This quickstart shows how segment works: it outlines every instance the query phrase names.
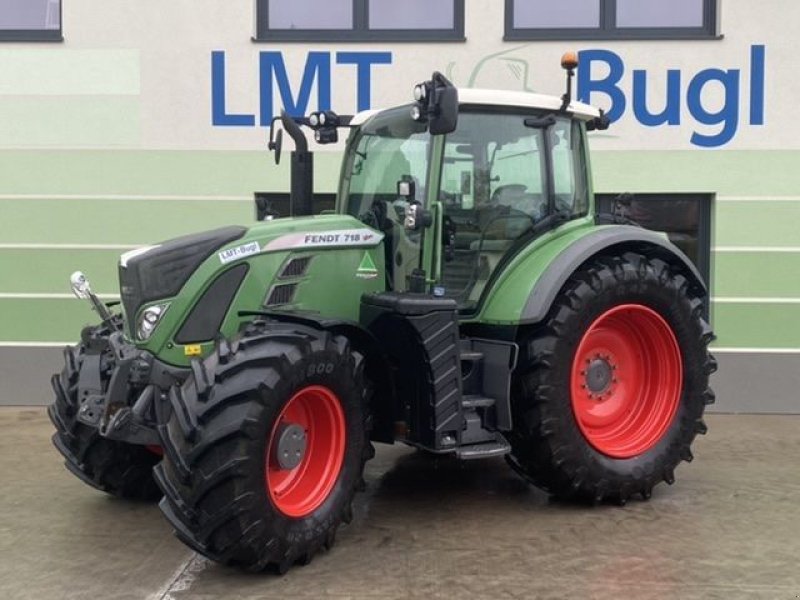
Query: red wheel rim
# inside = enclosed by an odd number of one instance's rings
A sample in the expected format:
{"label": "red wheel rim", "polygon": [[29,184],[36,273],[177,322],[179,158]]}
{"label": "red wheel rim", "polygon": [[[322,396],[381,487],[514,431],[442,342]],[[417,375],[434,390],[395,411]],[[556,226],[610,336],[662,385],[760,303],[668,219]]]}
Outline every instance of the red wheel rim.
{"label": "red wheel rim", "polygon": [[682,358],[677,340],[669,325],[658,313],[643,305],[629,304],[615,307],[600,315],[591,325],[578,345],[571,371],[571,402],[577,423],[586,440],[598,451],[610,457],[625,459],[642,454],[658,443],[670,426],[678,409],[683,381]]}
{"label": "red wheel rim", "polygon": [[[322,505],[335,485],[341,471],[345,451],[346,429],[344,412],[336,395],[329,388],[314,385],[301,389],[286,403],[271,429],[268,439],[265,474],[266,490],[274,506],[285,515],[297,518],[309,515]],[[298,464],[289,468],[279,462],[278,452],[287,450],[280,443],[281,433],[288,427],[305,432],[305,447],[303,452],[298,452]]]}

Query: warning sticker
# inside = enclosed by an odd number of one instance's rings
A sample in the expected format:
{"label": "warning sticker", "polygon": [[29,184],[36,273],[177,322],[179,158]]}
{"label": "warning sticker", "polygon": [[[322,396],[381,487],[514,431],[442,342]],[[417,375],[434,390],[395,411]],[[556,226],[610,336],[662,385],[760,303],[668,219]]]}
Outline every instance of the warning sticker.
{"label": "warning sticker", "polygon": [[185,356],[202,356],[202,346],[199,344],[193,344],[191,345],[186,345],[184,348],[184,352]]}

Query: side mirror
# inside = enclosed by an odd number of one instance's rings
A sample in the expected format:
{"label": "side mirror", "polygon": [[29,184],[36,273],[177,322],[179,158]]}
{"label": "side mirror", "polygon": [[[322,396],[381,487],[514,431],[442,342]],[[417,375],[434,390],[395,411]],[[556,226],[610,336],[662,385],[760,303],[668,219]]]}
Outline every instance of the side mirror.
{"label": "side mirror", "polygon": [[451,133],[456,130],[458,119],[458,93],[456,87],[444,87],[437,93],[438,97],[439,109],[437,113],[430,121],[429,130],[432,135],[439,135]]}
{"label": "side mirror", "polygon": [[421,122],[427,122],[429,130],[432,135],[439,135],[451,133],[456,130],[458,119],[458,90],[446,77],[439,72],[434,72],[430,80],[415,86],[414,91],[414,98],[416,102],[411,111],[411,115],[414,120]]}
{"label": "side mirror", "polygon": [[282,146],[283,132],[282,130],[278,130],[273,142],[271,138],[268,144],[268,149],[274,152],[275,165],[279,165],[280,163]]}

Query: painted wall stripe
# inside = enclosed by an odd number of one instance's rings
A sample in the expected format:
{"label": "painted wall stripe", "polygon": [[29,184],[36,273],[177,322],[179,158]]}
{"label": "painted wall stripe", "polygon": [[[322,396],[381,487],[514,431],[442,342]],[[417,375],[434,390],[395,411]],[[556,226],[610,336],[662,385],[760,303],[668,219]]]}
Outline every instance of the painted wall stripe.
{"label": "painted wall stripe", "polygon": [[126,245],[118,244],[51,244],[29,243],[0,243],[0,250],[131,250],[147,245],[145,244]]}
{"label": "painted wall stripe", "polygon": [[[148,245],[144,243],[134,244],[55,244],[30,243],[0,243],[0,250],[4,249],[41,250],[127,250],[139,248]],[[800,253],[800,246],[719,246],[713,248],[713,252],[726,253]]]}
{"label": "painted wall stripe", "polygon": [[716,201],[719,202],[796,202],[800,201],[800,196],[717,196]]}
{"label": "painted wall stripe", "polygon": [[712,303],[741,304],[800,304],[800,298],[794,297],[712,297]]}
{"label": "painted wall stripe", "polygon": [[107,47],[96,49],[73,49],[59,45],[59,48],[3,48],[0,52],[0,62],[3,66],[3,76],[0,80],[0,95],[62,96],[69,95],[87,96],[120,95],[139,95],[141,91],[140,76],[140,49],[115,49]]}
{"label": "painted wall stripe", "polygon": [[77,344],[77,340],[73,341],[65,342],[32,342],[10,341],[0,341],[0,347],[8,347],[15,348],[13,347],[28,348],[61,348],[65,346]]}
{"label": "painted wall stripe", "polygon": [[[800,348],[767,348],[743,347],[739,348],[733,347],[710,347],[711,353],[722,354],[800,354]],[[16,341],[0,341],[0,347],[41,348],[58,348],[69,345],[73,345],[78,342],[74,341],[38,341],[34,342]]]}
{"label": "painted wall stripe", "polygon": [[763,348],[743,347],[739,348],[731,347],[711,347],[710,349],[712,353],[719,354],[723,354],[727,353],[732,354],[800,354],[800,348]]}
{"label": "painted wall stripe", "polygon": [[[729,304],[800,304],[800,298],[758,297],[712,297],[712,303]],[[5,299],[75,299],[71,293],[18,293],[0,292],[0,300]],[[98,293],[98,298],[109,300],[119,300],[119,294],[111,293]]]}
{"label": "painted wall stripe", "polygon": [[[0,200],[111,200],[126,201],[149,200],[180,201],[231,201],[252,202],[254,197],[245,195],[186,195],[132,194],[60,194],[35,193],[31,194],[0,194]],[[800,202],[800,196],[718,196],[715,201],[722,202]]]}
{"label": "painted wall stripe", "polygon": [[121,201],[196,201],[208,201],[217,202],[221,201],[242,202],[253,202],[253,196],[233,195],[205,195],[201,196],[181,195],[151,195],[143,194],[132,195],[110,194],[49,194],[43,193],[41,194],[0,194],[0,200],[14,201],[19,200],[49,200],[80,201],[102,200]]}
{"label": "painted wall stripe", "polygon": [[[0,293],[0,300],[5,299],[74,299],[78,300],[73,294],[69,293]],[[97,295],[100,299],[111,300],[119,300],[119,294],[99,293]]]}
{"label": "painted wall stripe", "polygon": [[713,248],[713,252],[726,253],[796,253],[800,252],[800,246],[718,246]]}

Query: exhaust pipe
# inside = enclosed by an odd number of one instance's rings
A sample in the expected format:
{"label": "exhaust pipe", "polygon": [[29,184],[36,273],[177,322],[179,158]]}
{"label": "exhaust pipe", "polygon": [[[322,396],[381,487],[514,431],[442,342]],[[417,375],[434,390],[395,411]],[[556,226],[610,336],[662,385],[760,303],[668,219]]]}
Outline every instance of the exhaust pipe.
{"label": "exhaust pipe", "polygon": [[282,110],[281,115],[281,121],[283,128],[291,137],[295,144],[295,150],[291,152],[290,173],[290,208],[291,216],[304,216],[313,214],[313,153],[308,150],[308,143],[304,134],[295,119]]}

